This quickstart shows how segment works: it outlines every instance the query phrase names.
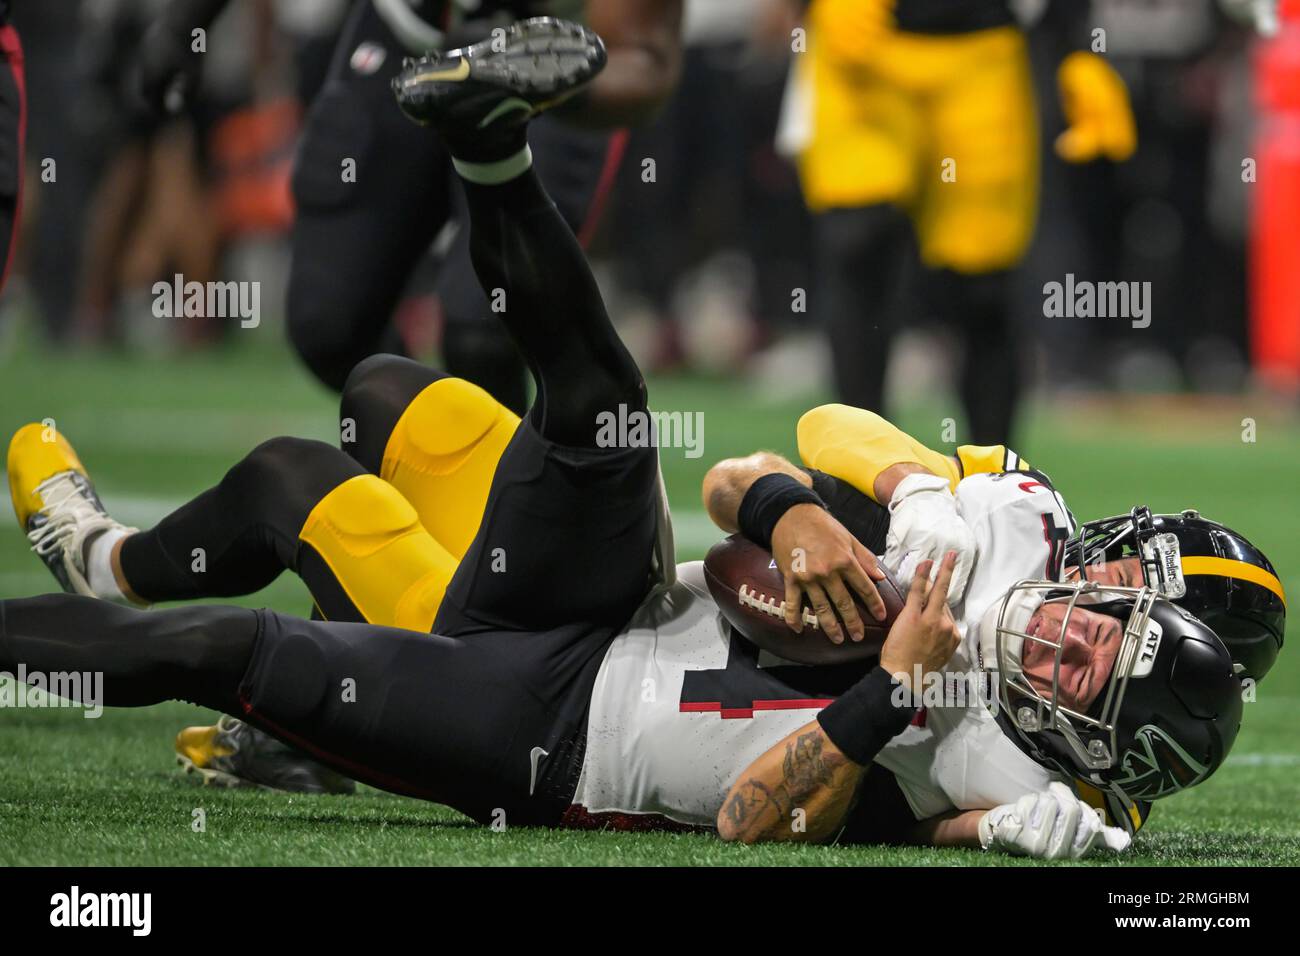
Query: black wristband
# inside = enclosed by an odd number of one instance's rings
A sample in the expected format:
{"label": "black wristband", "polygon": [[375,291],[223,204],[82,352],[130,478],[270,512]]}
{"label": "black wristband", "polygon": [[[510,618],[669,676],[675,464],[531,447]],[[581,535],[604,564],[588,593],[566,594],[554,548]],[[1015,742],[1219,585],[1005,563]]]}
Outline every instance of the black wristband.
{"label": "black wristband", "polygon": [[742,500],[738,514],[738,524],[741,532],[745,537],[767,549],[771,550],[771,536],[776,525],[789,509],[797,504],[814,503],[825,509],[825,503],[817,493],[790,475],[782,473],[772,473],[763,476],[753,482]]}
{"label": "black wristband", "polygon": [[850,759],[862,766],[868,766],[884,746],[908,726],[916,713],[910,689],[896,681],[878,664],[872,671],[820,712],[818,720],[827,737]]}

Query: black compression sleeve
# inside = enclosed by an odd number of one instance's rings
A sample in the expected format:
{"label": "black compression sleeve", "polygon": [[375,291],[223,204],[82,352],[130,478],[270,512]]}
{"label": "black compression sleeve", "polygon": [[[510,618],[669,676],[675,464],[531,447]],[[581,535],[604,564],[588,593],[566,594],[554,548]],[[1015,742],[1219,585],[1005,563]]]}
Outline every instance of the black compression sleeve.
{"label": "black compression sleeve", "polygon": [[812,488],[821,498],[830,512],[864,547],[878,555],[885,553],[890,520],[889,510],[848,483],[824,472],[813,469],[805,469],[812,479]]}
{"label": "black compression sleeve", "polygon": [[877,664],[869,674],[820,712],[818,720],[827,737],[848,757],[860,766],[868,766],[884,746],[907,727],[916,713],[908,690]]}
{"label": "black compression sleeve", "polygon": [[771,550],[771,536],[776,525],[788,510],[797,504],[812,503],[825,508],[825,503],[817,493],[804,485],[791,475],[780,473],[771,473],[763,476],[753,482],[742,499],[738,514],[738,526],[745,537],[767,549]]}
{"label": "black compression sleeve", "polygon": [[472,263],[484,290],[499,290],[505,304],[498,316],[529,366],[538,390],[529,418],[542,437],[559,444],[583,448],[604,448],[601,437],[603,416],[646,411],[646,391],[643,376],[611,325],[598,287],[576,237],[546,193],[534,169],[498,186],[464,183],[471,224],[469,243]]}
{"label": "black compression sleeve", "polygon": [[[164,517],[155,527],[127,537],[121,549],[122,573],[135,593],[152,602],[250,594],[268,585],[285,569],[301,570],[300,558],[306,550],[298,536],[312,510],[335,487],[366,472],[363,467],[345,453],[321,442],[285,437],[263,442],[228,471],[219,483]],[[303,577],[324,611],[331,618],[355,619],[351,608],[333,603],[339,589],[322,561]]]}

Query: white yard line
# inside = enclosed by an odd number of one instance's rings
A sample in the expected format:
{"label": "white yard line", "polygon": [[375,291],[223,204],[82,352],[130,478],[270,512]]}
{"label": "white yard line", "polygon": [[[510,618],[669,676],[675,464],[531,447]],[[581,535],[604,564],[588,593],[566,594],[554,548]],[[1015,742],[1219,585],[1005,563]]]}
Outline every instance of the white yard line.
{"label": "white yard line", "polygon": [[682,510],[672,509],[672,520],[675,544],[679,554],[679,561],[686,555],[701,555],[724,536],[703,510]]}
{"label": "white yard line", "polygon": [[199,452],[236,454],[250,450],[260,439],[274,435],[285,434],[329,440],[332,426],[330,417],[299,412],[213,410],[131,408],[109,415],[96,412],[71,413],[60,417],[56,423],[74,443],[84,448],[105,447],[163,455]]}
{"label": "white yard line", "polygon": [[110,487],[97,489],[111,516],[124,524],[144,528],[150,527],[167,514],[175,510],[189,499],[182,497],[123,494],[116,492]]}
{"label": "white yard line", "polygon": [[1294,753],[1246,753],[1244,754],[1230,754],[1225,763],[1229,765],[1257,767],[1261,766],[1272,767],[1287,767],[1300,765],[1300,754]]}
{"label": "white yard line", "polygon": [[[119,491],[110,485],[100,485],[98,490],[111,516],[125,524],[141,527],[149,527],[165,515],[179,507],[188,499],[182,496],[142,495]],[[674,510],[672,514],[675,541],[678,549],[683,555],[700,555],[723,536],[713,524],[705,511],[697,510]],[[195,488],[195,494],[202,489]]]}

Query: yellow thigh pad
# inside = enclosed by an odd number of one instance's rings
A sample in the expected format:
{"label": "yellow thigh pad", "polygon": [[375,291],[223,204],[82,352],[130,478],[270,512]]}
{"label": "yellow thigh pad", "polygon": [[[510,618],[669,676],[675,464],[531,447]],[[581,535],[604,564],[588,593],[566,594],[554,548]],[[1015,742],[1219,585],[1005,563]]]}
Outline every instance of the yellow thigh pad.
{"label": "yellow thigh pad", "polygon": [[459,563],[423,526],[414,508],[395,487],[373,475],[360,475],[342,483],[319,501],[308,517],[299,535],[326,563],[353,604],[370,623],[428,632],[431,628],[445,590]]}
{"label": "yellow thigh pad", "polygon": [[428,386],[411,402],[395,426],[386,446],[380,476],[396,488],[414,509],[425,528],[447,552],[458,559],[464,555],[477,532],[498,461],[519,424],[519,418],[480,387],[458,378],[444,378]]}

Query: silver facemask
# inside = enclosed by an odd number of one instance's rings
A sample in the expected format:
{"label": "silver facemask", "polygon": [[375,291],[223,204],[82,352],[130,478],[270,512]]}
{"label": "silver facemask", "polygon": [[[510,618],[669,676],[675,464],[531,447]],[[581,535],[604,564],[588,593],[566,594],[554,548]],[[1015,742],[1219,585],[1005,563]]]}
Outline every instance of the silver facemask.
{"label": "silver facemask", "polygon": [[[979,637],[980,665],[987,672],[996,672],[998,705],[1004,709],[1016,731],[1034,751],[1042,753],[1040,733],[1053,730],[1061,735],[1081,768],[1100,770],[1111,768],[1117,759],[1117,722],[1130,680],[1148,675],[1160,643],[1160,625],[1150,619],[1151,606],[1158,596],[1154,589],[1114,587],[1087,581],[1066,583],[1025,580],[1012,587],[981,621]],[[1117,601],[1131,602],[1116,660],[1102,690],[1085,714],[1062,705],[1059,678],[1067,628],[1076,610]],[[1050,689],[1040,689],[1024,675],[1021,662],[1027,641],[1052,647],[1054,656]],[[1052,633],[1032,635],[1027,631],[1034,612],[1045,603],[1069,603],[1059,629]],[[1063,768],[1074,774],[1079,768]],[[1090,738],[1085,745],[1082,734]]]}

